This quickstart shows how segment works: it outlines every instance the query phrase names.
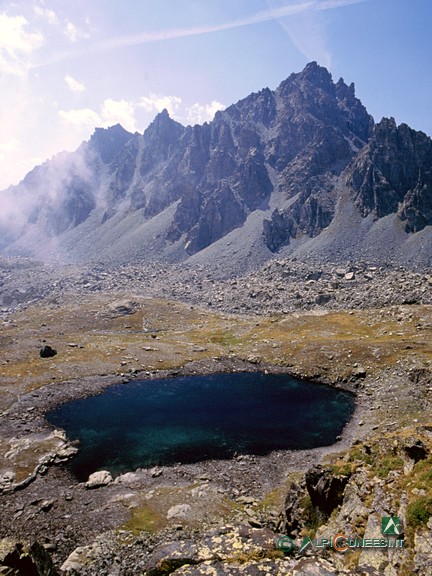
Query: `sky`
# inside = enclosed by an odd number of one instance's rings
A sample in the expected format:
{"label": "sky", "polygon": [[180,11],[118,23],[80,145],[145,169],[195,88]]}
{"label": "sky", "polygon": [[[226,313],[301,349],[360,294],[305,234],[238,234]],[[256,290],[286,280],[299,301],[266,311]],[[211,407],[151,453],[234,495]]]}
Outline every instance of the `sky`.
{"label": "sky", "polygon": [[217,111],[265,87],[274,89],[293,72],[300,72],[308,62],[315,60],[330,71],[335,82],[342,76],[347,84],[355,82],[356,94],[376,120],[390,116],[432,136],[431,94],[432,90],[432,0],[5,0],[0,0],[0,190],[19,182],[29,170],[62,151],[76,149],[83,140],[88,140],[96,127],[106,127],[119,123],[127,130],[142,133],[158,112],[166,108],[171,117],[185,125],[210,121]]}

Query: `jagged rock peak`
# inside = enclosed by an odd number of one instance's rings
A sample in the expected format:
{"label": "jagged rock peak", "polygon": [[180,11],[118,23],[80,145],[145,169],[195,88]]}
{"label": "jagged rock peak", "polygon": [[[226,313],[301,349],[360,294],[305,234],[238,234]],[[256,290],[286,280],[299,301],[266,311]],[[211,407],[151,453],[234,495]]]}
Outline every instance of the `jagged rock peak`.
{"label": "jagged rock peak", "polygon": [[165,126],[177,124],[177,125],[182,126],[182,125],[171,118],[167,109],[165,107],[162,111],[157,114],[149,126],[149,127],[153,125],[160,126]]}
{"label": "jagged rock peak", "polygon": [[311,61],[313,62],[308,63],[302,72],[300,72],[297,76],[299,80],[306,80],[317,85],[327,86],[333,82],[331,73],[324,67],[319,65],[316,61]]}
{"label": "jagged rock peak", "polygon": [[116,155],[122,148],[134,135],[126,130],[118,123],[117,124],[108,128],[96,128],[95,131],[91,137],[89,143],[89,148],[94,150],[99,153],[103,161],[108,164],[113,160]]}
{"label": "jagged rock peak", "polygon": [[432,140],[422,132],[415,131],[405,124],[397,126],[395,118],[384,118],[374,128],[373,134],[368,143],[354,161],[349,174],[348,184],[352,189],[355,203],[362,215],[366,216],[371,213],[380,218],[396,212],[405,225],[406,232],[417,232],[432,224]]}
{"label": "jagged rock peak", "polygon": [[165,118],[170,117],[167,108],[165,108],[157,115],[161,118]]}
{"label": "jagged rock peak", "polygon": [[168,123],[172,121],[173,121],[169,114],[168,110],[165,107],[163,110],[156,115],[152,123],[161,124]]}
{"label": "jagged rock peak", "polygon": [[397,127],[397,125],[394,117],[383,117],[379,123],[375,125],[375,132],[378,133],[380,132],[383,133],[387,131],[396,131]]}
{"label": "jagged rock peak", "polygon": [[145,138],[152,138],[160,136],[165,137],[169,135],[173,136],[178,135],[185,130],[184,126],[170,117],[168,110],[165,108],[160,112],[158,113],[154,119],[145,130],[144,135]]}
{"label": "jagged rock peak", "polygon": [[245,121],[255,123],[261,123],[268,127],[274,119],[276,115],[276,106],[274,93],[269,88],[265,88],[256,93],[253,93],[222,111],[218,111],[215,116],[214,121],[217,125],[225,118],[230,118],[239,121]]}
{"label": "jagged rock peak", "polygon": [[276,91],[283,96],[292,90],[293,86],[300,86],[305,89],[310,87],[323,89],[326,92],[335,93],[335,86],[332,79],[332,76],[326,68],[319,65],[316,61],[308,63],[301,73],[293,73],[285,80],[280,84]]}
{"label": "jagged rock peak", "polygon": [[103,139],[112,138],[119,138],[123,139],[125,138],[129,138],[132,134],[123,128],[120,123],[114,125],[107,128],[103,128],[97,127],[91,137],[90,141],[98,141]]}
{"label": "jagged rock peak", "polygon": [[336,84],[336,89],[337,95],[339,99],[345,98],[347,99],[351,99],[355,97],[355,85],[353,81],[349,86],[345,83],[343,78],[341,77]]}

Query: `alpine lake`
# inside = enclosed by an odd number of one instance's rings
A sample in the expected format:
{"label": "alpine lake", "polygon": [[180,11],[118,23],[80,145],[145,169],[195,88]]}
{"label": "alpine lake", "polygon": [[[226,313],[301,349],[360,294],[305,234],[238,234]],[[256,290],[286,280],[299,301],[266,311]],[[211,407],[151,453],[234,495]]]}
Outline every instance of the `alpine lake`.
{"label": "alpine lake", "polygon": [[288,374],[236,373],[181,377],[157,380],[140,380],[112,386],[101,394],[66,403],[46,414],[47,420],[53,425],[64,429],[69,439],[79,441],[79,452],[69,463],[72,473],[82,482],[92,473],[103,468],[115,475],[140,468],[193,463],[210,459],[228,459],[237,454],[264,455],[276,450],[304,450],[334,444],[354,412],[355,402],[353,394],[326,386],[298,380]]}

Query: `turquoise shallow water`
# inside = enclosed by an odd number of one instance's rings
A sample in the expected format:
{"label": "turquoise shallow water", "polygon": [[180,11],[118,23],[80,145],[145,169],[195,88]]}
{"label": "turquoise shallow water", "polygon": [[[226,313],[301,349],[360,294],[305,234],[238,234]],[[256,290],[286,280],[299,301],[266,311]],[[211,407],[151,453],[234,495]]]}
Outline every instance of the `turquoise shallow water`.
{"label": "turquoise shallow water", "polygon": [[71,469],[79,480],[86,480],[89,474],[100,469],[109,469],[113,474],[156,465],[171,465],[175,463],[190,463],[212,458],[231,458],[234,453],[263,455],[279,449],[307,449],[333,444],[352,415],[355,407],[353,395],[324,386],[296,380],[290,376],[255,373],[236,373],[186,377],[148,381],[136,381],[111,387],[100,395],[67,403],[47,414],[47,420],[54,425],[65,429],[69,439],[79,439],[79,454],[70,462]]}

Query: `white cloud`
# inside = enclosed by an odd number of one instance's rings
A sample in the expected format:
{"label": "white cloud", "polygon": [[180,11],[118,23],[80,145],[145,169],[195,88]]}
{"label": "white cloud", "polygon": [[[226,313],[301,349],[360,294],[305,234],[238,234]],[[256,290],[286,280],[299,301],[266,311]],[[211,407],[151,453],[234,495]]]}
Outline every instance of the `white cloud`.
{"label": "white cloud", "polygon": [[40,48],[44,42],[44,38],[42,34],[37,32],[32,32],[28,30],[29,24],[25,17],[21,16],[15,16],[11,17],[2,12],[0,15],[0,72],[8,74],[23,75],[29,67],[28,58],[32,52]]}
{"label": "white cloud", "polygon": [[64,30],[65,35],[71,43],[75,43],[79,40],[89,38],[89,34],[85,31],[81,30],[71,21],[67,21]]}
{"label": "white cloud", "polygon": [[104,126],[110,126],[119,123],[127,130],[132,132],[136,131],[135,115],[134,104],[125,100],[120,100],[106,99],[103,104],[101,113],[102,121]]}
{"label": "white cloud", "polygon": [[71,22],[67,22],[64,31],[65,36],[72,42],[76,42],[79,39],[78,30],[75,25]]}
{"label": "white cloud", "polygon": [[187,122],[193,124],[202,124],[203,122],[212,120],[216,112],[225,108],[225,105],[217,101],[213,100],[210,104],[204,104],[195,103],[190,107],[186,109],[186,114]]}
{"label": "white cloud", "polygon": [[[13,183],[17,183],[33,168],[42,162],[42,157],[29,156],[21,154],[21,149],[6,151],[0,151],[0,191],[5,189]],[[2,206],[0,213],[6,213],[5,207],[3,204],[3,196],[2,199]]]}
{"label": "white cloud", "polygon": [[60,110],[59,115],[63,120],[75,126],[84,127],[92,129],[97,126],[101,126],[101,118],[99,114],[93,110],[87,108],[82,109],[73,109],[68,111]]}
{"label": "white cloud", "polygon": [[138,102],[123,100],[116,100],[109,98],[103,101],[99,111],[93,110],[89,108],[65,110],[59,111],[59,115],[62,120],[74,126],[88,130],[97,127],[108,127],[119,123],[127,130],[131,132],[142,131],[143,126],[137,127],[137,120],[136,115],[139,110],[145,110],[146,114],[145,124],[153,119],[154,115],[166,108],[170,116],[181,122],[193,124],[201,124],[206,121],[211,121],[217,111],[226,108],[223,104],[215,100],[208,104],[196,103],[187,108],[182,107],[182,98],[175,96],[167,96],[151,94],[140,98]]}
{"label": "white cloud", "polygon": [[180,107],[182,102],[181,98],[174,96],[167,96],[152,94],[148,96],[141,97],[140,101],[138,105],[139,106],[145,109],[146,112],[160,112],[165,109],[166,109],[171,116],[175,116],[177,112]]}
{"label": "white cloud", "polygon": [[14,138],[4,142],[0,142],[0,151],[3,152],[11,152],[16,151],[20,148],[20,144],[18,140],[19,139]]}
{"label": "white cloud", "polygon": [[66,75],[64,79],[67,85],[72,92],[79,93],[83,92],[85,90],[85,86],[81,83],[72,77],[68,75]]}
{"label": "white cloud", "polygon": [[59,115],[64,121],[74,126],[92,130],[96,127],[108,127],[113,125],[119,123],[127,130],[132,132],[136,131],[135,111],[134,104],[125,100],[106,99],[102,105],[99,113],[89,108],[77,109],[72,109],[68,111],[60,110]]}
{"label": "white cloud", "polygon": [[43,8],[40,6],[35,6],[34,9],[35,14],[39,17],[44,19],[50,24],[54,24],[58,23],[59,19],[54,11],[49,9]]}

